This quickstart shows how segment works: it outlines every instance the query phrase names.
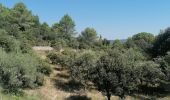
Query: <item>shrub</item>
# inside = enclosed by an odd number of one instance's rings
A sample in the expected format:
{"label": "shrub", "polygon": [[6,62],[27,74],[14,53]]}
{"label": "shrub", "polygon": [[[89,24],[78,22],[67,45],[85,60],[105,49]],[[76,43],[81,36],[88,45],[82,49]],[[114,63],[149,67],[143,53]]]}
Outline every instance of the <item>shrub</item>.
{"label": "shrub", "polygon": [[46,56],[52,61],[52,64],[61,64],[62,62],[62,61],[61,58],[62,60],[61,55],[62,57],[61,53],[50,53]]}
{"label": "shrub", "polygon": [[59,65],[64,66],[69,67],[73,61],[76,55],[76,52],[72,50],[66,50],[60,53],[50,53],[47,57],[51,60],[53,64],[61,64]]}
{"label": "shrub", "polygon": [[24,54],[24,55],[20,53],[7,53],[0,49],[0,81],[3,87],[8,90],[12,92],[15,92],[23,88],[32,88],[36,87],[41,84],[44,84],[42,83],[43,82],[38,80],[42,79],[43,76],[37,71],[38,64],[39,65],[37,60],[36,57],[30,56],[32,55]]}
{"label": "shrub", "polygon": [[20,42],[16,40],[16,39],[12,37],[7,35],[5,31],[1,30],[0,31],[0,47],[6,51],[6,52],[10,52],[15,51],[15,52],[19,50],[19,46]]}
{"label": "shrub", "polygon": [[78,79],[82,83],[84,84],[86,80],[88,80],[90,76],[89,73],[90,75],[90,71],[92,71],[92,69],[96,66],[96,62],[98,58],[94,52],[88,51],[86,52],[85,52],[77,56],[73,62],[71,67],[71,73],[72,77]]}
{"label": "shrub", "polygon": [[66,41],[62,39],[57,39],[59,40],[53,41],[51,42],[51,46],[57,50],[59,50],[63,48],[63,47],[67,47],[67,45]]}
{"label": "shrub", "polygon": [[31,45],[27,42],[29,41],[23,40],[22,40],[20,44],[20,51],[23,53],[31,53],[32,51]]}
{"label": "shrub", "polygon": [[52,71],[52,69],[51,69],[49,64],[41,60],[39,62],[38,68],[38,72],[40,72],[45,75],[49,76]]}

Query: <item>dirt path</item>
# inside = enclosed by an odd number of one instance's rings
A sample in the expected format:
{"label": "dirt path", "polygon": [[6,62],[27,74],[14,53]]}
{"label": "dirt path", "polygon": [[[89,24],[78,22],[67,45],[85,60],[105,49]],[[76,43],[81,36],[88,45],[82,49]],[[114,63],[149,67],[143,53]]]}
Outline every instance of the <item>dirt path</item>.
{"label": "dirt path", "polygon": [[[46,75],[45,79],[44,86],[43,86],[38,89],[33,90],[29,90],[25,91],[28,92],[26,93],[30,95],[34,94],[34,95],[36,94],[42,96],[43,96],[44,100],[63,100],[71,95],[73,95],[72,93],[68,93],[64,91],[62,91],[58,89],[57,88],[55,85],[55,80],[58,80],[56,79],[60,77],[56,77],[58,74],[61,75],[63,74],[62,71],[57,70],[57,69],[61,69],[61,67],[56,65],[50,65],[50,66],[53,70],[51,74],[49,74],[51,75],[47,77]],[[46,53],[42,51],[36,51],[39,56],[43,59],[46,59]]]}

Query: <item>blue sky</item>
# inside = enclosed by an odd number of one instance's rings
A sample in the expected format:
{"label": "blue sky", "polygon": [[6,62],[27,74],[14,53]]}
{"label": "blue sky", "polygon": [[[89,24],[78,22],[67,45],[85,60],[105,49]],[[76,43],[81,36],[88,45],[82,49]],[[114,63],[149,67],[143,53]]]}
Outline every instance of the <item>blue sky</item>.
{"label": "blue sky", "polygon": [[87,27],[92,27],[96,29],[98,33],[99,34],[108,39],[124,39],[133,35],[134,34],[141,32],[149,32],[154,34],[158,34],[161,29],[164,29],[170,26],[170,0],[0,0],[0,2],[10,8],[14,6],[14,4],[21,1],[25,3],[28,8],[28,9],[32,10],[33,14],[38,15],[40,19],[41,22],[47,22],[50,26],[54,23],[59,21],[61,17],[65,14],[69,14],[74,20],[76,24],[76,29],[79,33]]}

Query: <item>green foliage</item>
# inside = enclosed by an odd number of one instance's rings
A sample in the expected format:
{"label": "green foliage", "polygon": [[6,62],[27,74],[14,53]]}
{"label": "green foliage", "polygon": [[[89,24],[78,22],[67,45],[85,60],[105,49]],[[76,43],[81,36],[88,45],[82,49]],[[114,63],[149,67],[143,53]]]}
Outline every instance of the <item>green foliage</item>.
{"label": "green foliage", "polygon": [[[1,5],[0,6],[0,75],[0,82],[4,89],[10,92],[15,92],[23,89],[24,88],[33,88],[38,86],[43,85],[43,75],[49,75],[52,71],[48,64],[44,61],[35,56],[34,52],[31,50],[32,45],[49,45],[53,47],[58,51],[65,50],[61,52],[55,52],[49,53],[48,57],[52,62],[54,64],[60,64],[60,65],[68,68],[71,72],[71,76],[85,85],[89,82],[92,82],[97,89],[106,95],[110,99],[111,94],[117,95],[123,98],[127,94],[132,94],[137,91],[143,91],[143,86],[145,91],[149,88],[153,88],[162,89],[165,91],[169,91],[168,87],[170,83],[170,37],[170,28],[168,28],[164,31],[163,31],[155,38],[153,34],[144,32],[139,33],[127,39],[128,40],[124,43],[119,40],[115,40],[112,45],[109,40],[105,39],[99,38],[95,29],[91,28],[87,28],[77,37],[75,37],[76,32],[75,29],[75,24],[71,17],[67,14],[62,17],[60,21],[56,23],[51,27],[46,23],[40,23],[38,16],[33,15],[31,11],[28,10],[24,3],[18,3],[12,8],[7,8]],[[150,90],[153,94],[155,91],[160,92],[159,90]],[[69,47],[69,49],[64,49]]]}
{"label": "green foliage", "polygon": [[26,40],[22,39],[20,41],[15,38],[15,37],[8,35],[7,36],[7,32],[3,30],[0,30],[0,47],[6,51],[7,52],[16,52],[27,53],[31,53],[32,51],[31,45]]}
{"label": "green foliage", "polygon": [[[4,9],[0,15],[0,18],[5,19],[0,21],[4,24],[0,27],[1,28],[0,33],[0,49],[1,47],[0,54],[0,81],[4,89],[9,92],[13,92],[15,93],[23,88],[33,88],[43,84],[43,75],[37,70],[43,70],[46,68],[41,68],[38,66],[42,66],[40,62],[38,62],[38,58],[34,56],[33,52],[32,51],[31,46],[28,41],[27,38],[23,38],[25,34],[20,34],[27,31],[28,33],[29,29],[27,29],[34,26],[32,23],[32,19],[29,19],[30,16],[32,18],[31,12],[27,11],[25,5],[24,7],[23,3],[18,3],[14,8],[10,10],[6,8],[2,8]],[[7,22],[2,22],[5,21]]]}
{"label": "green foliage", "polygon": [[141,50],[143,51],[141,52],[146,52],[147,54],[148,50],[148,48],[149,50],[152,46],[155,39],[154,35],[150,33],[142,32],[140,33],[139,33],[135,35],[132,37],[132,42],[135,42],[134,43],[134,44],[132,43],[132,46],[135,44],[136,48],[137,47]]}
{"label": "green foliage", "polygon": [[140,32],[142,33],[139,33],[133,36],[132,39],[135,40],[141,40],[141,39],[148,43],[153,43],[155,39],[153,34],[145,32]]}
{"label": "green foliage", "polygon": [[137,34],[136,34],[131,37],[133,38],[128,38],[126,42],[125,43],[125,47],[128,48],[132,48],[143,53],[143,55],[144,55],[148,58],[152,58],[150,57],[152,46],[153,48],[153,44],[155,40],[155,38],[153,34],[144,32],[142,32]]}
{"label": "green foliage", "polygon": [[85,83],[90,77],[90,72],[96,65],[97,58],[94,52],[90,51],[87,51],[77,56],[70,67],[71,67],[71,73],[72,77],[77,79],[78,80],[83,84],[85,85]]}
{"label": "green foliage", "polygon": [[165,57],[165,61],[170,65],[170,53],[169,51]]}
{"label": "green foliage", "polygon": [[51,42],[51,46],[57,50],[60,50],[68,46],[67,45],[67,44],[65,40],[61,39],[57,39],[57,40]]}
{"label": "green foliage", "polygon": [[139,69],[140,73],[140,76],[141,74],[140,79],[141,79],[140,81],[142,82],[141,85],[147,85],[149,87],[158,87],[160,85],[162,78],[163,80],[164,74],[161,70],[158,64],[155,63],[151,61],[147,61],[149,62],[144,62],[140,63],[138,67],[141,69]]}
{"label": "green foliage", "polygon": [[77,57],[76,58],[71,68],[71,70],[73,77],[81,81],[85,84],[88,80],[92,81],[99,91],[103,92],[108,98],[109,99],[112,93],[119,96],[122,97],[126,94],[128,94],[132,91],[137,88],[137,80],[138,76],[137,72],[137,68],[134,67],[137,62],[143,60],[142,54],[138,53],[131,49],[126,51],[124,54],[123,51],[118,50],[114,49],[116,50],[109,50],[107,54],[106,51],[104,55],[104,53],[92,52],[89,52],[81,54]]}
{"label": "green foliage", "polygon": [[15,19],[16,23],[19,27],[20,31],[26,31],[30,29],[28,28],[32,28],[32,30],[34,26],[40,24],[36,22],[39,22],[36,17],[38,16],[33,16],[31,12],[32,11],[29,11],[23,3],[17,3],[13,8],[12,13],[14,13],[12,17],[14,21]]}
{"label": "green foliage", "polygon": [[154,57],[158,56],[162,56],[166,55],[166,54],[170,49],[170,45],[169,47],[170,43],[170,28],[168,28],[164,31],[161,31],[159,35],[157,36],[155,41],[154,44],[153,48],[152,49],[152,53]]}
{"label": "green foliage", "polygon": [[119,40],[118,39],[114,41],[112,45],[112,48],[123,49],[124,47],[123,48],[123,43]]}
{"label": "green foliage", "polygon": [[59,53],[50,53],[47,57],[51,60],[53,64],[60,64],[60,65],[65,67],[69,67],[73,61],[76,55],[76,52],[73,50],[64,50],[63,52]]}
{"label": "green foliage", "polygon": [[67,42],[68,46],[74,49],[78,49],[80,45],[80,44],[76,38],[72,38],[68,41]]}
{"label": "green foliage", "polygon": [[52,42],[52,46],[57,47],[57,49],[59,48],[67,46],[70,47],[77,49],[79,45],[79,44],[76,38],[74,37],[76,33],[75,30],[75,24],[71,17],[70,16],[66,14],[66,15],[63,16],[59,22],[60,23],[56,23],[52,26],[51,30],[52,29],[55,34],[56,32],[56,36],[55,41]]}
{"label": "green foliage", "polygon": [[29,41],[23,40],[21,40],[20,45],[20,49],[21,53],[32,53],[33,52],[31,46],[28,42]]}
{"label": "green foliage", "polygon": [[110,41],[106,39],[103,39],[102,42],[103,45],[109,46],[110,45]]}
{"label": "green foliage", "polygon": [[23,14],[23,13],[27,11],[27,9],[24,3],[20,2],[21,3],[17,3],[13,8],[15,10]]}
{"label": "green foliage", "polygon": [[23,93],[15,95],[13,94],[7,94],[1,91],[3,91],[3,90],[0,86],[0,92],[1,90],[0,95],[1,99],[4,100],[43,100],[44,98],[44,96],[40,93],[36,93],[32,95],[27,94],[23,94]]}
{"label": "green foliage", "polygon": [[85,30],[81,32],[81,35],[79,35],[78,39],[80,43],[80,48],[89,48],[95,45],[93,44],[98,41],[96,40],[98,39],[96,30],[92,28],[86,28]]}
{"label": "green foliage", "polygon": [[[49,64],[46,62],[42,60],[40,60],[38,66],[37,70],[39,70],[37,71],[43,74],[46,75],[50,76],[49,75],[51,74],[52,70]],[[42,83],[42,82],[41,81],[41,83]]]}
{"label": "green foliage", "polygon": [[40,73],[37,72],[38,63],[36,58],[31,56],[27,54],[13,53],[8,53],[8,54],[2,50],[0,50],[0,76],[1,84],[3,85],[4,89],[8,89],[6,90],[12,92],[16,92],[20,89],[25,88],[32,88],[38,86],[37,79],[42,79]]}
{"label": "green foliage", "polygon": [[141,62],[138,66],[139,77],[138,77],[140,85],[139,83],[138,88],[138,92],[149,95],[154,95],[165,94],[169,92],[169,86],[168,86],[169,84],[166,77],[167,77],[163,70],[162,69],[159,64],[152,61],[148,61],[144,62]]}
{"label": "green foliage", "polygon": [[55,40],[55,39],[57,35],[53,33],[51,29],[48,25],[47,23],[43,23],[40,27],[40,31],[39,34],[35,34],[37,37],[38,38],[46,41]]}
{"label": "green foliage", "polygon": [[137,47],[133,40],[131,39],[133,38],[128,38],[126,42],[125,43],[125,47],[127,48],[131,48],[136,49]]}
{"label": "green foliage", "polygon": [[166,85],[167,83],[170,84],[170,59],[169,61],[170,57],[170,54],[168,53],[166,53],[168,54],[163,57],[161,57],[155,58],[155,62],[160,65],[161,66],[159,66],[161,70],[164,74],[165,75],[164,82]]}
{"label": "green foliage", "polygon": [[[105,92],[107,97],[110,98],[111,94],[111,91],[115,91],[115,93],[115,94],[120,95],[121,95],[123,91],[122,90],[122,88],[118,86],[119,87],[116,87],[115,86],[118,85],[121,80],[126,80],[124,79],[119,79],[121,78],[125,78],[124,76],[120,76],[125,74],[124,70],[125,71],[123,67],[125,66],[121,65],[124,63],[121,63],[123,59],[120,57],[122,56],[119,52],[115,51],[116,52],[110,52],[107,56],[107,54],[101,57],[99,61],[97,63],[96,71],[94,72],[96,76],[93,80],[94,84],[98,87],[100,91]],[[119,88],[120,88],[122,92],[118,94],[118,91],[116,91]],[[111,89],[114,89],[114,86],[115,88],[115,90],[113,90]],[[100,78],[102,79],[99,79]]]}
{"label": "green foliage", "polygon": [[66,39],[70,39],[70,37],[74,36],[75,32],[75,24],[71,17],[67,14],[63,16],[59,22],[59,23],[54,24],[52,28],[57,34],[58,32],[59,37],[66,38]]}
{"label": "green foliage", "polygon": [[21,42],[19,42],[14,38],[10,36],[8,36],[6,32],[4,30],[0,30],[0,47],[2,48],[7,52],[15,51],[16,53],[19,49],[19,43]]}
{"label": "green foliage", "polygon": [[[5,30],[6,31],[8,35],[12,35],[13,36],[18,38],[16,39],[21,39],[25,38],[26,39],[31,41],[28,43],[33,44],[35,41],[36,43],[36,37],[34,37],[38,34],[40,34],[40,30],[42,30],[40,26],[39,20],[38,17],[33,15],[27,8],[23,3],[18,3],[11,9],[9,9],[2,6],[0,8],[2,9],[0,15],[0,28]],[[37,38],[39,38],[38,36]]]}

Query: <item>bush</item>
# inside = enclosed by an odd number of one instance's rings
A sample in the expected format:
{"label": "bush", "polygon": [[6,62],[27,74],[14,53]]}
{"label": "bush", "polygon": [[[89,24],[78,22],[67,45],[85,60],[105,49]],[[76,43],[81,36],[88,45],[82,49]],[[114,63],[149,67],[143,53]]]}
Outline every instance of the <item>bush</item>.
{"label": "bush", "polygon": [[66,41],[62,39],[57,39],[59,40],[53,41],[51,42],[51,46],[57,50],[61,50],[62,48],[67,47],[67,45]]}
{"label": "bush", "polygon": [[10,52],[15,51],[15,52],[19,50],[19,48],[20,42],[16,40],[16,39],[12,37],[7,35],[5,31],[1,30],[0,31],[0,47],[6,51],[6,52]]}
{"label": "bush", "polygon": [[62,57],[61,53],[50,53],[46,56],[51,60],[52,64],[61,64],[62,63],[62,59],[61,55]]}
{"label": "bush", "polygon": [[47,57],[51,60],[53,64],[61,64],[59,65],[64,66],[69,67],[73,61],[76,55],[76,52],[72,50],[66,50],[60,53],[50,53]]}
{"label": "bush", "polygon": [[23,53],[31,53],[32,51],[31,45],[27,42],[29,41],[23,40],[22,40],[20,44],[20,51]]}
{"label": "bush", "polygon": [[40,72],[45,75],[49,76],[52,71],[52,70],[49,64],[41,60],[39,62],[38,68],[38,72]]}
{"label": "bush", "polygon": [[15,53],[7,53],[0,49],[0,82],[4,88],[12,92],[15,92],[23,88],[32,88],[36,87],[41,84],[43,84],[42,81],[39,81],[40,79],[42,80],[42,76],[43,77],[37,70],[39,64],[36,58],[36,57],[31,56],[27,54]]}

